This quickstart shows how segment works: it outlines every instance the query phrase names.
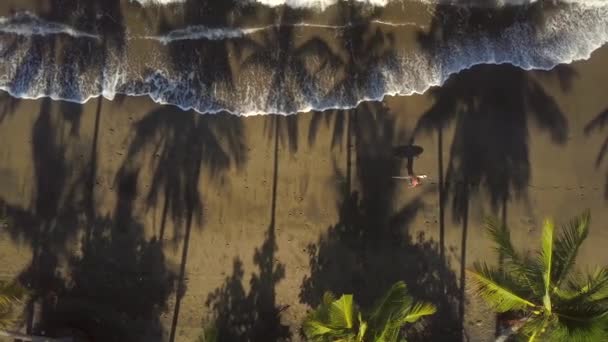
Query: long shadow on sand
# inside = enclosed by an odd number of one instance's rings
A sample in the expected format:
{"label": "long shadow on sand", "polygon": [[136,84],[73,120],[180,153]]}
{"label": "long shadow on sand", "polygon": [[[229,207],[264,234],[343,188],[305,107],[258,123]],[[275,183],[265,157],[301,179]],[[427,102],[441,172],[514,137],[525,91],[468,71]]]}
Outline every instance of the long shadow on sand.
{"label": "long shadow on sand", "polygon": [[[165,263],[163,253],[157,241],[145,239],[141,225],[131,218],[137,185],[137,173],[123,174],[116,180],[119,200],[112,217],[98,217],[95,207],[97,180],[97,154],[102,100],[98,100],[92,137],[81,135],[82,105],[43,99],[32,129],[32,150],[34,169],[32,203],[23,207],[1,202],[11,221],[9,232],[14,239],[32,245],[33,261],[23,272],[20,279],[32,290],[32,300],[28,309],[27,330],[34,333],[84,335],[97,340],[114,341],[136,340],[157,341],[162,340],[162,328],[159,317],[173,288],[173,273]],[[110,59],[121,55],[125,44],[125,30],[122,21],[120,1],[52,1],[38,15],[41,19],[70,25],[74,29],[98,35],[99,39],[56,36],[13,37],[13,41],[3,53],[3,58],[14,58],[11,54],[25,48],[9,86],[15,92],[26,92],[37,87],[45,87],[46,92],[62,97],[79,97],[78,79],[85,73],[98,74],[100,88],[104,83],[105,69]],[[47,76],[40,85],[40,77],[49,71],[45,66],[54,63],[63,81],[59,87]],[[19,104],[19,100],[4,102],[0,121],[12,113]]]}
{"label": "long shadow on sand", "polygon": [[350,171],[352,158],[348,156],[345,171],[337,167],[336,180],[340,196],[337,205],[341,217],[316,243],[309,246],[311,274],[304,279],[300,295],[300,300],[312,306],[318,305],[325,291],[340,293],[353,293],[363,307],[368,307],[391,285],[398,280],[404,280],[415,297],[436,303],[440,309],[437,315],[428,321],[428,330],[414,329],[408,332],[408,340],[452,340],[458,333],[453,304],[458,292],[455,276],[439,258],[438,244],[422,235],[412,236],[408,231],[413,219],[425,206],[421,198],[431,189],[426,187],[403,206],[395,207],[395,198],[400,184],[390,178],[400,172],[402,161],[392,155],[393,144],[404,141],[406,135],[395,128],[395,117],[381,104],[369,104],[351,112],[350,116],[353,120],[351,127],[345,134],[352,135],[353,145],[346,154],[356,154],[355,170]]}
{"label": "long shadow on sand", "polygon": [[[601,131],[608,123],[608,109],[607,109],[600,113],[592,120],[586,125],[584,129],[585,135],[589,135],[595,131]],[[608,152],[608,137],[606,137],[603,142],[596,158],[595,165],[598,169],[601,165]],[[606,183],[604,189],[604,198],[608,200],[608,172],[606,175]]]}
{"label": "long shadow on sand", "polygon": [[173,288],[174,271],[165,263],[162,250],[156,239],[146,240],[143,228],[133,217],[133,202],[137,193],[137,172],[124,173],[116,180],[118,202],[112,216],[91,218],[87,214],[86,187],[91,163],[84,156],[91,146],[91,142],[73,135],[74,122],[67,119],[65,115],[69,105],[44,99],[32,130],[32,150],[34,162],[32,206],[23,207],[0,201],[10,221],[7,229],[13,239],[31,245],[34,253],[31,264],[20,275],[21,280],[32,292],[31,318],[27,321],[31,332],[50,336],[71,335],[106,341],[161,341],[164,337],[159,315],[166,309],[168,297]]}
{"label": "long shadow on sand", "polygon": [[[563,91],[568,91],[576,73],[564,65],[551,71],[533,73],[508,65],[480,65],[452,76],[444,85],[430,91],[436,102],[420,119],[414,133],[414,137],[423,132],[437,134],[438,144],[438,172],[441,209],[439,218],[441,259],[445,259],[445,205],[451,201],[453,222],[462,226],[459,287],[460,295],[458,315],[463,329],[465,310],[465,276],[470,207],[472,199],[485,195],[489,197],[489,210],[506,222],[509,201],[515,198],[527,199],[527,190],[530,179],[530,166],[528,146],[530,121],[546,132],[554,143],[565,144],[568,129],[566,118],[554,99],[542,87],[539,78],[557,79]],[[476,8],[457,13],[447,6],[438,5],[430,31],[420,34],[420,44],[432,54],[454,35],[476,34],[480,27],[485,28],[488,35],[498,37],[508,28],[522,20],[542,21],[543,7],[535,5],[524,7],[508,7],[500,9]],[[444,134],[449,131],[454,127],[448,163],[444,169]],[[482,211],[486,208],[472,208],[477,211]]]}
{"label": "long shadow on sand", "polygon": [[150,166],[153,171],[151,183],[146,196],[146,210],[162,208],[161,221],[158,235],[161,245],[166,239],[165,227],[170,219],[175,227],[172,241],[175,247],[182,241],[182,257],[178,279],[176,304],[174,310],[170,338],[174,338],[178,320],[181,300],[186,291],[185,279],[186,275],[186,265],[191,232],[193,226],[201,227],[204,207],[200,186],[200,180],[204,173],[212,180],[217,180],[232,165],[240,166],[246,161],[246,151],[243,141],[243,126],[240,118],[230,115],[203,116],[192,113],[187,113],[172,107],[164,107],[148,114],[140,121],[134,124],[135,133],[126,158],[119,174],[136,172],[145,167],[145,159],[152,154],[156,157],[150,161]]}
{"label": "long shadow on sand", "polygon": [[[212,325],[217,331],[219,341],[233,342],[242,341],[288,341],[291,337],[289,327],[281,323],[280,314],[288,306],[281,306],[277,305],[275,290],[277,283],[285,277],[285,266],[276,260],[276,254],[278,247],[276,241],[276,220],[277,194],[279,171],[279,149],[281,138],[282,124],[290,118],[278,117],[270,118],[274,131],[273,179],[270,212],[270,221],[262,246],[254,251],[254,263],[259,269],[259,273],[251,276],[249,293],[245,291],[242,285],[244,274],[241,259],[235,258],[231,277],[227,277],[223,285],[208,296],[205,304],[212,309],[212,315],[204,325]],[[291,148],[298,145],[288,144]]]}
{"label": "long shadow on sand", "polygon": [[[275,289],[278,282],[285,277],[285,266],[276,261],[276,221],[277,193],[279,174],[279,154],[282,148],[294,154],[298,148],[298,115],[284,116],[272,115],[265,118],[265,133],[267,138],[274,146],[273,176],[270,221],[263,245],[254,252],[254,263],[259,269],[257,274],[252,275],[250,282],[250,289],[247,294],[242,285],[244,274],[241,260],[235,258],[232,275],[227,277],[223,285],[217,289],[207,298],[206,305],[213,310],[205,325],[213,324],[217,330],[220,341],[285,341],[291,339],[291,333],[286,325],[281,323],[280,314],[286,307],[276,303]],[[304,12],[287,10],[280,14],[275,12],[274,22],[278,24],[261,34],[257,39],[246,38],[242,40],[236,50],[243,68],[263,67],[273,71],[270,88],[278,92],[269,92],[266,102],[268,107],[283,111],[293,108],[297,96],[296,91],[305,91],[308,83],[320,70],[311,70],[307,65],[311,54],[325,61],[318,68],[324,68],[334,57],[328,45],[318,37],[313,37],[297,46],[293,43],[296,32],[293,25],[284,24],[302,21],[305,17]],[[295,82],[296,88],[289,87],[291,82]],[[295,80],[289,77],[295,75]]]}

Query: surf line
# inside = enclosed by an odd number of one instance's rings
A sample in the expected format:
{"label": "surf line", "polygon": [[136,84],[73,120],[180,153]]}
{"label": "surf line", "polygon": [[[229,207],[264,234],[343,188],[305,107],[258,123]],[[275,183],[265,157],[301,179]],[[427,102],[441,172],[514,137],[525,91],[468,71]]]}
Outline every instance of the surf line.
{"label": "surf line", "polygon": [[[195,25],[180,29],[173,30],[161,35],[155,35],[135,36],[134,39],[156,40],[166,45],[172,42],[186,40],[197,40],[201,39],[212,40],[236,39],[259,32],[284,27],[299,27],[338,30],[348,29],[366,24],[367,23],[350,23],[342,25],[317,24],[311,23],[293,23],[291,24],[274,24],[260,27],[240,28],[219,27],[215,28],[202,25]],[[425,28],[425,25],[420,24],[413,22],[394,22],[378,20],[371,20],[369,23],[393,27],[412,27]]]}
{"label": "surf line", "polygon": [[62,34],[70,36],[74,38],[87,38],[99,40],[102,38],[98,35],[78,30],[66,24],[55,22],[45,20],[28,11],[19,12],[10,17],[0,17],[0,34],[10,34],[27,37],[38,36],[58,35]]}

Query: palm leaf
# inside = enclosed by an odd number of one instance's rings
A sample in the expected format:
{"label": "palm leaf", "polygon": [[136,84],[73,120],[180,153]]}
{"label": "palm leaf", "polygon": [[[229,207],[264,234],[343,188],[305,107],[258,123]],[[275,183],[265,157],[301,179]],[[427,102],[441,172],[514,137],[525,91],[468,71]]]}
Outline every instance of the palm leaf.
{"label": "palm leaf", "polygon": [[590,220],[590,214],[588,210],[585,213],[571,221],[563,230],[562,232],[555,241],[552,281],[556,287],[560,285],[574,265],[579,248],[588,235],[589,224]]}
{"label": "palm leaf", "polygon": [[0,282],[0,327],[6,327],[14,322],[11,318],[13,311],[14,305],[18,303],[27,295],[27,291],[20,285],[14,281],[9,282]]}
{"label": "palm leaf", "polygon": [[337,338],[343,336],[348,333],[342,329],[336,329],[323,322],[309,318],[305,320],[303,326],[303,330],[306,337],[311,340],[320,340],[324,339],[328,336],[331,336],[333,338]]}
{"label": "palm leaf", "polygon": [[12,281],[13,282],[0,282],[0,307],[10,307],[16,303],[19,302],[26,296],[27,292],[23,287],[16,282]]}
{"label": "palm leaf", "polygon": [[359,324],[359,330],[357,336],[357,341],[359,342],[364,341],[367,330],[368,325],[366,321],[363,320],[361,313],[360,312],[358,316]]}
{"label": "palm leaf", "polygon": [[608,312],[605,306],[594,303],[583,303],[585,302],[565,307],[560,307],[556,315],[558,318],[557,322],[547,334],[546,339],[552,341],[573,341],[577,342],[590,341],[604,341],[608,340],[607,318]]}
{"label": "palm leaf", "polygon": [[552,309],[550,292],[551,286],[551,279],[553,260],[553,242],[554,226],[553,222],[549,220],[545,220],[543,227],[541,251],[541,264],[543,268],[543,275],[544,291],[543,302],[545,310],[550,313]]}
{"label": "palm leaf", "polygon": [[370,316],[371,331],[373,331],[374,341],[396,341],[399,336],[399,332],[403,325],[416,321],[422,316],[431,314],[435,312],[433,306],[425,303],[415,304],[413,299],[408,293],[406,284],[401,281],[394,284],[380,300],[375,304]]}
{"label": "palm leaf", "polygon": [[347,328],[353,328],[356,315],[353,303],[353,295],[342,295],[338,300],[333,302],[329,309],[329,320],[332,326]]}
{"label": "palm leaf", "polygon": [[531,342],[545,341],[545,335],[547,331],[550,326],[555,320],[554,316],[544,315],[538,315],[529,318],[520,329],[518,334],[520,337],[524,337],[526,341]]}
{"label": "palm leaf", "polygon": [[495,218],[487,218],[485,221],[486,228],[490,238],[494,241],[496,250],[504,259],[504,267],[511,273],[516,275],[531,288],[536,289],[541,271],[537,264],[520,256],[515,250],[511,240],[510,233],[506,226]]}
{"label": "palm leaf", "polygon": [[484,263],[474,265],[474,271],[469,271],[473,278],[473,285],[475,289],[475,294],[481,296],[496,312],[505,312],[513,310],[521,310],[535,306],[535,304],[526,299],[524,295],[526,292],[517,282],[506,273],[497,271],[490,268]]}
{"label": "palm leaf", "polygon": [[322,341],[329,338],[333,341],[346,340],[344,341],[352,340],[356,335],[354,319],[357,315],[357,311],[353,303],[352,295],[343,295],[336,301],[333,295],[329,292],[324,295],[323,301],[316,310],[307,316],[303,324],[304,333],[308,339],[316,341]]}
{"label": "palm leaf", "polygon": [[375,331],[372,341],[377,342],[396,342],[399,336],[401,326],[396,324],[391,324],[389,320],[384,326],[380,327],[381,329]]}
{"label": "palm leaf", "polygon": [[515,250],[512,244],[509,230],[508,230],[504,224],[500,222],[495,218],[487,218],[485,221],[485,225],[488,233],[496,245],[495,249],[496,249],[499,254],[504,257],[507,261],[519,263],[520,259]]}
{"label": "palm leaf", "polygon": [[437,312],[437,307],[430,303],[426,303],[417,303],[412,306],[408,313],[403,319],[404,322],[411,323],[415,322],[424,316],[431,315]]}
{"label": "palm leaf", "polygon": [[575,302],[588,301],[606,301],[608,298],[608,268],[599,268],[592,274],[585,277],[577,277],[579,278],[570,277],[567,288],[557,292],[562,300],[567,304]]}
{"label": "palm leaf", "polygon": [[406,284],[400,280],[392,286],[381,299],[378,300],[374,306],[370,314],[370,322],[372,322],[375,327],[382,324],[399,312],[407,312],[413,303],[413,298],[408,293]]}

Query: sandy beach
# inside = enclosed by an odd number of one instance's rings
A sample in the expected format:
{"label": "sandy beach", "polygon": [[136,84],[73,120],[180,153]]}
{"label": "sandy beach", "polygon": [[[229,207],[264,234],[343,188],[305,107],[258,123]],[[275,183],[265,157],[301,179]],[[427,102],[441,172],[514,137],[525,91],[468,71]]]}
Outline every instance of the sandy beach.
{"label": "sandy beach", "polygon": [[[608,219],[608,163],[605,149],[608,70],[608,47],[595,51],[590,59],[544,71],[526,71],[510,65],[480,65],[452,76],[443,86],[432,88],[423,95],[389,96],[381,102],[363,102],[356,109],[243,117],[225,113],[205,115],[155,103],[147,97],[117,96],[112,102],[101,97],[80,104],[48,99],[24,100],[0,93],[0,210],[9,220],[0,232],[0,278],[18,278],[36,293],[26,316],[36,323],[30,330],[51,335],[76,327],[98,341],[195,342],[205,326],[214,325],[222,330],[225,341],[303,341],[300,326],[305,314],[320,302],[323,292],[353,293],[362,307],[368,307],[395,281],[404,280],[415,297],[436,303],[440,310],[420,328],[410,331],[411,341],[493,341],[496,317],[471,291],[465,270],[479,260],[494,264],[499,260],[483,230],[483,220],[491,215],[508,224],[517,247],[525,251],[539,248],[541,222],[548,216],[561,223],[590,208],[592,218],[591,233],[579,254],[580,268],[608,264],[608,232],[603,226]],[[407,161],[392,154],[395,147],[412,143],[424,150],[413,162],[414,172],[429,176],[421,187],[413,188],[391,177],[407,175]],[[397,44],[413,44],[417,37],[405,34]]]}
{"label": "sandy beach", "polygon": [[[83,305],[91,310],[110,310],[129,322],[128,332],[147,340],[167,340],[173,328],[176,341],[192,341],[200,334],[203,321],[214,315],[233,325],[235,341],[248,329],[277,333],[275,337],[299,340],[299,322],[324,291],[353,292],[367,305],[396,279],[405,279],[414,294],[432,301],[447,294],[438,328],[426,333],[458,336],[462,256],[467,266],[478,260],[493,261],[496,257],[481,231],[485,215],[504,215],[520,248],[537,247],[540,221],[549,215],[561,222],[589,207],[593,220],[591,236],[581,252],[581,260],[590,265],[606,263],[608,254],[600,252],[608,237],[602,225],[606,215],[605,168],[598,156],[605,136],[600,127],[587,133],[584,128],[608,105],[602,86],[608,79],[604,63],[608,49],[597,51],[591,60],[548,72],[524,72],[509,66],[486,66],[475,68],[454,78],[454,88],[461,77],[480,80],[515,74],[544,92],[546,113],[535,113],[533,93],[506,93],[521,84],[496,83],[490,90],[484,82],[472,86],[487,91],[477,99],[525,103],[525,112],[472,122],[466,116],[453,118],[433,127],[424,124],[445,87],[425,96],[388,98],[384,103],[367,103],[352,111],[241,118],[230,115],[201,115],[151,103],[145,98],[125,98],[118,101],[91,101],[83,106],[46,100],[18,101],[3,95],[0,133],[1,199],[11,223],[2,233],[2,275],[23,277],[29,284],[45,284],[45,301],[68,300],[87,304],[54,303],[57,310]],[[415,144],[425,148],[414,164],[416,172],[429,175],[428,183],[412,190],[390,176],[405,174],[405,162],[392,156],[391,147],[407,143],[415,131]],[[495,321],[475,298],[465,297],[464,324],[466,340],[489,341]],[[454,201],[459,192],[457,185],[441,191],[445,204],[440,201],[439,180],[449,176],[455,184],[468,177],[472,185],[463,201]],[[50,311],[50,319],[72,319]],[[177,304],[179,316],[172,329]],[[564,74],[573,76],[560,84]]]}

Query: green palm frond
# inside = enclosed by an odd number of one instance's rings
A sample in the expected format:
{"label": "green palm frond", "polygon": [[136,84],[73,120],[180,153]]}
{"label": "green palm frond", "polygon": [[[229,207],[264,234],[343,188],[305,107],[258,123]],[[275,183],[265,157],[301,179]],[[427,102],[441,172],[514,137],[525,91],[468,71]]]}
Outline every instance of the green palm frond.
{"label": "green palm frond", "polygon": [[495,249],[501,257],[503,257],[505,271],[506,271],[517,277],[522,284],[526,284],[534,293],[545,293],[541,285],[538,289],[539,279],[542,283],[542,266],[538,263],[521,256],[516,252],[511,240],[510,232],[504,224],[495,218],[487,218],[485,221],[487,232],[495,244]]}
{"label": "green palm frond", "polygon": [[354,327],[355,318],[357,317],[353,302],[353,295],[342,295],[338,300],[333,302],[329,309],[329,313],[330,323],[334,326],[338,327],[342,327],[350,329]]}
{"label": "green palm frond", "polygon": [[550,313],[552,309],[550,292],[551,288],[551,279],[553,260],[553,246],[554,224],[551,220],[545,220],[543,227],[540,260],[543,267],[543,277],[544,289],[543,304],[545,309]]}
{"label": "green palm frond", "polygon": [[309,341],[318,342],[335,342],[340,341],[347,342],[397,342],[400,337],[403,325],[417,321],[422,317],[436,313],[436,307],[429,303],[416,303],[407,290],[407,286],[402,282],[396,282],[374,306],[367,319],[358,310],[356,304],[354,304],[352,295],[343,295],[336,301],[332,295],[325,295],[323,303],[307,317],[303,324],[304,333]]}
{"label": "green palm frond", "polygon": [[[593,304],[591,305],[580,305],[576,307],[572,307],[567,314],[557,313],[558,321],[545,336],[547,340],[552,341],[584,342],[591,341],[608,341],[608,335],[607,322],[608,324],[606,309]],[[564,311],[563,307],[560,311]]]}
{"label": "green palm frond", "polygon": [[557,293],[562,301],[568,303],[584,301],[604,301],[608,300],[608,268],[599,268],[592,274],[586,276],[570,277],[566,287],[555,292]]}
{"label": "green palm frond", "polygon": [[589,275],[582,275],[573,271],[578,251],[588,235],[590,216],[588,211],[573,220],[556,235],[553,221],[546,220],[543,225],[540,251],[535,259],[522,258],[517,254],[511,242],[508,230],[496,221],[487,221],[488,230],[504,260],[504,270],[491,269],[486,264],[476,264],[472,273],[476,293],[483,298],[498,312],[515,311],[522,324],[516,335],[521,339],[529,342],[548,341],[565,342],[608,341],[608,268],[601,268]]}
{"label": "green palm frond", "polygon": [[580,247],[588,235],[590,216],[589,210],[572,220],[562,231],[555,241],[554,254],[554,259],[552,281],[556,286],[559,286],[574,266],[577,254]]}
{"label": "green palm frond", "polygon": [[543,336],[546,341],[580,342],[603,341],[608,341],[608,335],[605,326],[605,322],[602,324],[596,324],[579,328],[569,329],[562,325],[557,325],[555,328],[551,329]]}
{"label": "green palm frond", "polygon": [[353,339],[354,335],[352,331],[347,329],[342,329],[333,327],[323,322],[309,319],[304,322],[303,329],[304,333],[308,340],[313,341],[335,341],[340,339],[345,340]]}
{"label": "green palm frond", "polygon": [[505,312],[515,310],[523,310],[529,308],[535,307],[535,304],[526,299],[526,291],[518,284],[516,280],[511,277],[506,273],[491,269],[484,263],[476,263],[474,266],[474,271],[468,271],[472,276],[475,293],[481,297],[497,312]]}
{"label": "green palm frond", "polygon": [[399,335],[400,330],[405,324],[415,322],[424,316],[431,315],[436,312],[436,307],[429,303],[415,303],[413,299],[408,293],[406,284],[400,281],[394,284],[384,296],[376,304],[370,315],[370,323],[374,331],[375,341],[396,341]]}
{"label": "green palm frond", "polygon": [[364,321],[361,313],[360,312],[358,316],[359,324],[359,330],[358,332],[356,341],[359,342],[360,342],[364,341],[367,331],[368,325],[366,321]]}
{"label": "green palm frond", "polygon": [[323,301],[316,310],[311,313],[305,320],[303,324],[303,330],[308,339],[316,341],[323,341],[329,338],[333,341],[344,340],[353,340],[357,334],[355,320],[358,316],[358,312],[353,302],[352,295],[343,295],[336,301],[331,293],[325,293]]}
{"label": "green palm frond", "polygon": [[547,331],[553,330],[550,328],[556,323],[556,319],[552,316],[548,315],[536,315],[529,318],[519,330],[519,336],[524,338],[522,340],[529,342],[537,342],[546,341],[545,336],[546,338]]}
{"label": "green palm frond", "polygon": [[400,316],[404,316],[411,307],[413,303],[413,298],[408,293],[406,284],[401,281],[394,284],[387,292],[374,306],[370,314],[370,321],[375,326],[381,326],[391,319],[396,319],[400,320]]}
{"label": "green palm frond", "polygon": [[415,303],[411,308],[408,313],[403,319],[404,322],[409,323],[413,323],[417,321],[421,318],[425,316],[432,315],[437,312],[437,307],[430,303]]}
{"label": "green palm frond", "polygon": [[520,258],[516,252],[512,244],[510,233],[506,226],[497,219],[493,217],[485,219],[485,225],[488,233],[495,244],[495,248],[500,255],[505,258],[507,262],[513,262],[518,263],[520,262]]}
{"label": "green palm frond", "polygon": [[23,300],[23,298],[27,295],[27,291],[20,285],[14,281],[8,282],[0,282],[0,327],[6,327],[13,323],[13,321],[11,318],[13,311],[15,305]]}

